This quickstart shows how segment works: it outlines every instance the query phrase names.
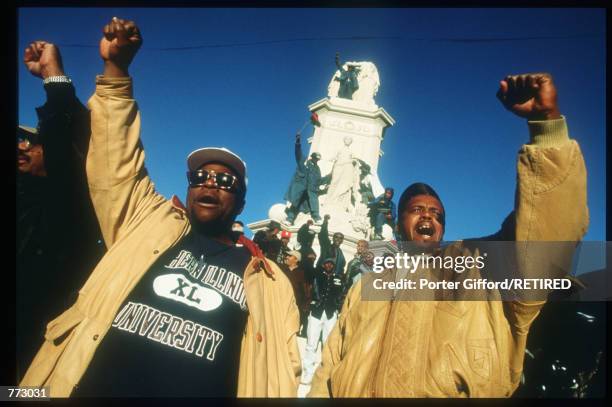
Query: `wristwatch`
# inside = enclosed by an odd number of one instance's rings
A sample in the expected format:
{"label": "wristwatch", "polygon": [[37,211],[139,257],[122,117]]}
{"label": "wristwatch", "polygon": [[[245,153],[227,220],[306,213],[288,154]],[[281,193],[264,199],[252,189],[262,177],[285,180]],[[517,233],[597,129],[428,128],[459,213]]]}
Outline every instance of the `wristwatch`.
{"label": "wristwatch", "polygon": [[71,79],[68,77],[63,75],[61,76],[50,76],[44,79],[43,82],[44,85],[51,83],[72,83]]}

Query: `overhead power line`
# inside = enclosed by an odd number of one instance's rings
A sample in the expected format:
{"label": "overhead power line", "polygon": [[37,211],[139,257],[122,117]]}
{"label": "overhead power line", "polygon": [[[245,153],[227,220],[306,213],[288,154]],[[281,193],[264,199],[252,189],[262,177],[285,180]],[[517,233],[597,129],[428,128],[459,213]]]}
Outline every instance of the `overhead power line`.
{"label": "overhead power line", "polygon": [[[157,51],[183,51],[216,48],[222,48],[243,47],[298,42],[329,41],[360,41],[383,40],[418,41],[434,42],[463,43],[467,44],[474,43],[487,43],[502,42],[544,40],[572,39],[585,38],[605,38],[605,34],[582,34],[578,35],[554,36],[501,37],[499,38],[464,38],[436,37],[429,38],[423,37],[378,36],[359,36],[337,37],[314,37],[298,38],[274,40],[247,42],[216,44],[206,44],[186,46],[168,47],[143,47],[142,50]],[[65,48],[97,48],[99,45],[81,44],[56,44]]]}

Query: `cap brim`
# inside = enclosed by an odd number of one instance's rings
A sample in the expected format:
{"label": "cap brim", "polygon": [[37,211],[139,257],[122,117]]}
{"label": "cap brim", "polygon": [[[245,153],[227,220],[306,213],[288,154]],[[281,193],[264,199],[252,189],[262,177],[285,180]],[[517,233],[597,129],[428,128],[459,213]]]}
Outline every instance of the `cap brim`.
{"label": "cap brim", "polygon": [[35,128],[30,127],[26,126],[20,125],[17,128],[17,135],[28,136],[37,136],[39,131]]}
{"label": "cap brim", "polygon": [[246,165],[240,157],[232,152],[224,148],[209,147],[196,150],[189,154],[187,160],[188,170],[193,171],[200,169],[203,165],[214,162],[224,164],[234,171],[238,177],[242,179],[246,187],[247,184]]}

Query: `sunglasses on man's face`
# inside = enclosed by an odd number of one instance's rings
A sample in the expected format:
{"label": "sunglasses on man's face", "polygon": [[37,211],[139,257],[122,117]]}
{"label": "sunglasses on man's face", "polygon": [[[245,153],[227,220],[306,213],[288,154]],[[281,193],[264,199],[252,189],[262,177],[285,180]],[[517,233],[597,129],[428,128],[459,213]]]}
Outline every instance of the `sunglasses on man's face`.
{"label": "sunglasses on man's face", "polygon": [[34,145],[39,144],[37,138],[33,137],[28,138],[24,137],[18,137],[17,140],[17,146],[21,145],[26,151],[30,150]]}
{"label": "sunglasses on man's face", "polygon": [[216,172],[212,170],[205,170],[202,169],[194,171],[188,171],[187,176],[190,188],[204,185],[209,179],[212,179],[214,183],[214,187],[224,190],[232,191],[233,192],[237,190],[238,186],[238,178],[232,174],[221,172]]}

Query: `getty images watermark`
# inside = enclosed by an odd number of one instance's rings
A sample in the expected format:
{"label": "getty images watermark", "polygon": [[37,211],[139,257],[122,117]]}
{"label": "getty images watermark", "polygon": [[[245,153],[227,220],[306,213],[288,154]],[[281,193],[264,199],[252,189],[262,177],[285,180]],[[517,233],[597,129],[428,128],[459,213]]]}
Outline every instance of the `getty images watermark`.
{"label": "getty images watermark", "polygon": [[[375,257],[371,268],[373,272],[362,275],[362,299],[367,300],[469,300],[536,301],[549,300],[551,295],[574,300],[604,300],[605,294],[594,294],[593,290],[589,291],[579,278],[575,277],[578,251],[576,242],[518,242],[465,241],[448,243],[426,250],[409,242],[400,242],[398,250],[394,253],[389,252]],[[597,242],[602,250],[606,249],[605,242]],[[605,270],[601,270],[599,277],[604,278]]]}

